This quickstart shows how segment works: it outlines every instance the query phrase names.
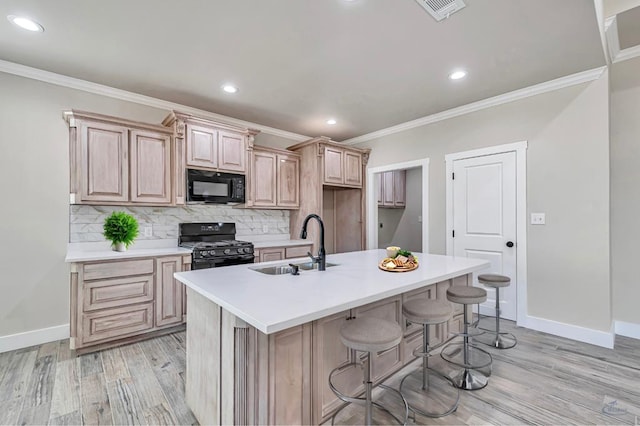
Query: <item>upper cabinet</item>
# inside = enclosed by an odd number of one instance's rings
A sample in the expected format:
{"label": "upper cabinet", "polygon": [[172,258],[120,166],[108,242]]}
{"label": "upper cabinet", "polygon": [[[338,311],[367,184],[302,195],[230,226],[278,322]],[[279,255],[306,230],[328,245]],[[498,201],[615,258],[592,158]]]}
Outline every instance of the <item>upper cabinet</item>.
{"label": "upper cabinet", "polygon": [[163,120],[162,125],[172,128],[174,136],[174,164],[173,169],[174,179],[175,205],[186,204],[186,184],[185,169],[190,168],[244,174],[250,179],[249,172],[254,138],[258,131],[221,123],[188,114],[173,111]]}
{"label": "upper cabinet", "polygon": [[385,208],[404,208],[406,205],[406,170],[396,170],[382,173],[379,174],[378,206]]}
{"label": "upper cabinet", "polygon": [[250,186],[250,199],[247,203],[248,207],[295,209],[299,208],[299,170],[300,156],[287,151],[255,146],[252,151],[251,170],[249,182]]}
{"label": "upper cabinet", "polygon": [[70,129],[70,203],[87,204],[151,204],[166,205],[172,203],[171,170],[171,131],[163,127],[134,122],[122,119],[77,111],[65,113]]}
{"label": "upper cabinet", "polygon": [[323,159],[323,183],[329,185],[356,187],[362,187],[362,164],[362,152],[354,151],[346,148],[338,147],[331,145],[325,145]]}

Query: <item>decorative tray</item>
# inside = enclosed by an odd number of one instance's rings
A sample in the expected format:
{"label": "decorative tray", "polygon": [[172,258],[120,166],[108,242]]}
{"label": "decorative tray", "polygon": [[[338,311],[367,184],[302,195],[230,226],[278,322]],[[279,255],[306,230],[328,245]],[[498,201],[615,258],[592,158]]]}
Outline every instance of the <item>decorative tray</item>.
{"label": "decorative tray", "polygon": [[419,265],[417,263],[409,264],[401,266],[397,266],[394,268],[389,268],[385,266],[385,259],[378,264],[379,269],[390,272],[407,272],[412,271],[418,268]]}

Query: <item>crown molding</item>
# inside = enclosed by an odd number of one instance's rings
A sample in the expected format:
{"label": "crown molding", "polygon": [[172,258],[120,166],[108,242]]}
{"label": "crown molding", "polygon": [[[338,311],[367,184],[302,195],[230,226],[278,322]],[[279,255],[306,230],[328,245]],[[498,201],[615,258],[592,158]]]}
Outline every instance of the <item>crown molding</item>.
{"label": "crown molding", "polygon": [[39,69],[3,60],[0,60],[0,72],[11,74],[73,89],[156,108],[170,111],[174,110],[230,124],[259,130],[264,133],[300,142],[310,139],[311,137],[250,122],[164,100],[143,95],[63,75]]}
{"label": "crown molding", "polygon": [[517,90],[434,114],[353,138],[343,141],[342,144],[347,145],[352,145],[379,138],[404,131],[474,112],[530,97],[598,79],[606,69],[606,66],[605,66],[581,72]]}
{"label": "crown molding", "polygon": [[640,56],[640,45],[638,45],[626,49],[620,50],[613,60],[613,63],[617,63],[623,61],[638,57]]}

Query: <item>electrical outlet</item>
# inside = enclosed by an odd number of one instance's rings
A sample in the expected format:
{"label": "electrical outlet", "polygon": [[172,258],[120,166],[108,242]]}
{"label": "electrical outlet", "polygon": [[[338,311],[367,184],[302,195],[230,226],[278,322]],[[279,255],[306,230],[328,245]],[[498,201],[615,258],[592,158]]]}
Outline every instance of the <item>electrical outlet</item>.
{"label": "electrical outlet", "polygon": [[148,225],[144,227],[144,236],[147,237],[151,237],[153,234],[153,229],[152,225]]}
{"label": "electrical outlet", "polygon": [[545,225],[546,221],[545,217],[545,213],[531,213],[531,224],[534,225]]}
{"label": "electrical outlet", "polygon": [[383,223],[379,223],[379,228],[383,228]]}
{"label": "electrical outlet", "polygon": [[418,222],[421,223],[422,221],[422,215],[419,215],[418,218]]}
{"label": "electrical outlet", "polygon": [[266,234],[267,233],[269,232],[269,226],[267,224],[263,224],[262,228],[262,232]]}

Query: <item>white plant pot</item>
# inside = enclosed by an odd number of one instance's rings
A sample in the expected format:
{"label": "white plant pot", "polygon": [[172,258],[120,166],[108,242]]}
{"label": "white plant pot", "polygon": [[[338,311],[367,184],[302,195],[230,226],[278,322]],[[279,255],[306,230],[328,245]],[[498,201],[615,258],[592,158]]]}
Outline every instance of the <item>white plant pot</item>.
{"label": "white plant pot", "polygon": [[125,243],[121,242],[116,242],[118,243],[114,243],[114,251],[123,252],[125,252],[127,249]]}

